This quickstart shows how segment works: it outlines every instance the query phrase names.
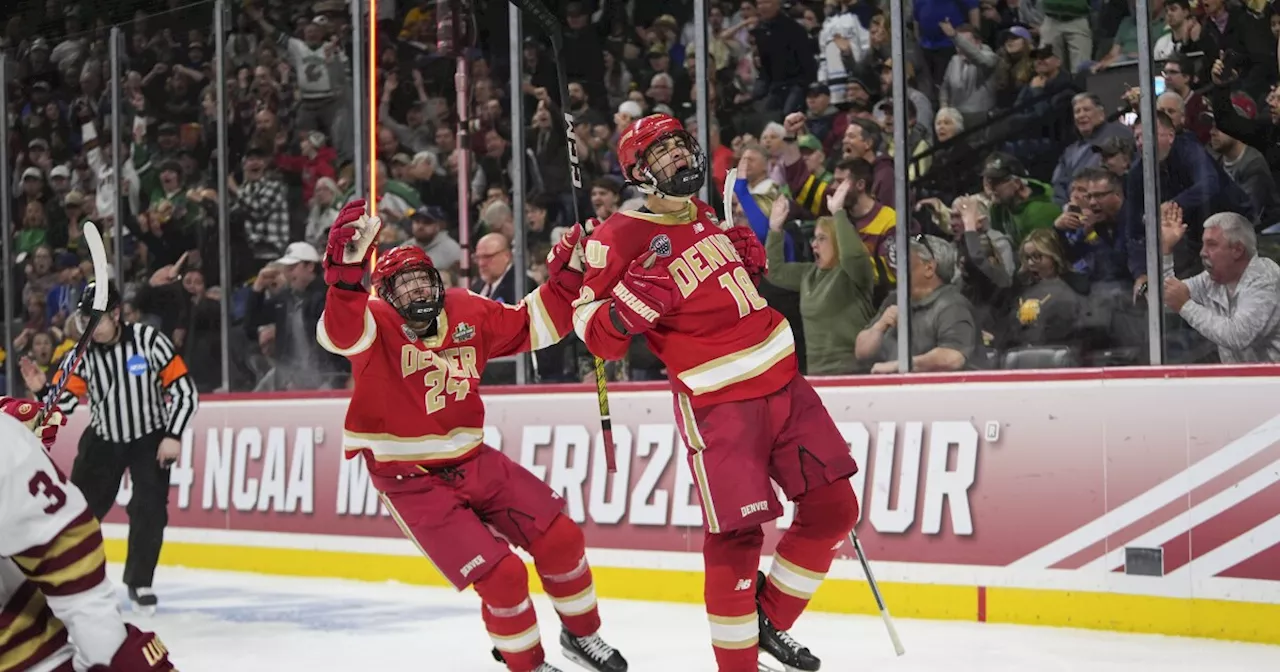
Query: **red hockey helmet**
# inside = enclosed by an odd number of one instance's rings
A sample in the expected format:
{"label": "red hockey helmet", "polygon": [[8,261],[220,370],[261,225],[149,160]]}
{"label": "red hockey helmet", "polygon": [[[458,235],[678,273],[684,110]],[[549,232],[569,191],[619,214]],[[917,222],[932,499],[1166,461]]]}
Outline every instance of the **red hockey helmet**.
{"label": "red hockey helmet", "polygon": [[622,134],[619,142],[618,157],[625,179],[645,193],[674,198],[688,198],[698,192],[706,178],[706,158],[694,137],[673,117],[662,113],[637,119]]}
{"label": "red hockey helmet", "polygon": [[416,324],[430,324],[442,310],[444,299],[444,286],[442,278],[427,254],[418,246],[408,245],[393,249],[378,259],[371,277],[379,296],[393,307],[408,322]]}

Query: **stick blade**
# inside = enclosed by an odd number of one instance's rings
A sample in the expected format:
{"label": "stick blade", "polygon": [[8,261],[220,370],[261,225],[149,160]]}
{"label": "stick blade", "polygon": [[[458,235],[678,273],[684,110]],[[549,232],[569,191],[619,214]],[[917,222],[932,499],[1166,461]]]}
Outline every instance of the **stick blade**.
{"label": "stick blade", "polygon": [[98,227],[92,221],[86,221],[82,229],[94,269],[95,294],[93,300],[92,309],[97,312],[105,312],[108,301],[108,285],[109,281],[107,268],[108,264],[104,243]]}
{"label": "stick blade", "polygon": [[722,228],[726,230],[733,228],[733,213],[732,200],[737,177],[737,173],[736,168],[730,168],[727,174],[723,189],[722,197],[722,201],[724,205],[724,220]]}

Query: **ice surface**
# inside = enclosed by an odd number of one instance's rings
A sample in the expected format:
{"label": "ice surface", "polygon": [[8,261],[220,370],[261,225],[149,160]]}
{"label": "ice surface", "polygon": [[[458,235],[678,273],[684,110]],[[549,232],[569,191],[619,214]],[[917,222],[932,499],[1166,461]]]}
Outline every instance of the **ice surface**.
{"label": "ice surface", "polygon": [[[490,656],[491,645],[480,621],[478,599],[473,592],[459,594],[447,589],[323,579],[302,579],[164,568],[156,575],[160,609],[152,618],[128,613],[127,618],[159,633],[182,672],[374,672],[406,670],[426,672],[502,672]],[[897,659],[878,617],[814,614],[804,616],[792,633],[824,660],[823,672],[933,672],[1257,672],[1280,669],[1280,647],[1203,640],[1036,627],[899,619],[898,626],[908,653]],[[603,600],[604,637],[628,657],[632,671],[713,672],[705,618],[700,606]],[[550,661],[569,672],[581,670],[564,660],[555,644],[560,627],[546,596],[534,597]],[[119,583],[118,566],[112,578]]]}

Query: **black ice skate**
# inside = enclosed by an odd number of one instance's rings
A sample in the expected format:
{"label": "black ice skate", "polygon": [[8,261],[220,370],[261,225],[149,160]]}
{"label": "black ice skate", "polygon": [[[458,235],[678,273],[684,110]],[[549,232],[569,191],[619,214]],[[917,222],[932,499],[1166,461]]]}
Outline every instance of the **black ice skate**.
{"label": "black ice skate", "polygon": [[[776,629],[764,612],[762,606],[758,603],[759,648],[777,660],[789,672],[815,672],[820,669],[821,661],[786,632]],[[765,577],[762,571],[757,574],[757,597],[765,584]],[[767,670],[767,666],[761,665],[760,669]]]}
{"label": "black ice skate", "polygon": [[[554,666],[545,662],[532,672],[563,672],[561,669]],[[500,652],[496,647],[492,649],[492,655],[496,661],[505,665],[505,661],[502,657]]]}
{"label": "black ice skate", "polygon": [[149,587],[129,587],[128,594],[134,611],[150,616],[154,614],[157,608],[158,603],[158,599],[153,590]]}
{"label": "black ice skate", "polygon": [[619,652],[607,644],[598,633],[585,637],[577,637],[566,630],[562,630],[560,642],[564,655],[571,661],[594,672],[626,672],[628,668],[628,663]]}

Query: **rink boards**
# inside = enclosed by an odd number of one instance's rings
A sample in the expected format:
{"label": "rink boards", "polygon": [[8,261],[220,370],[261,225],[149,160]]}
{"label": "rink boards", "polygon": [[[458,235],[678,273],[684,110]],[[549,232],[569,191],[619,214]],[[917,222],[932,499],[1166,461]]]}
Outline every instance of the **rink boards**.
{"label": "rink boards", "polygon": [[[1084,370],[1054,373],[826,379],[814,381],[862,469],[853,482],[864,506],[857,530],[895,616],[1066,626],[1280,643],[1280,407],[1280,366],[1196,369]],[[187,567],[445,585],[380,506],[361,462],[341,459],[341,429],[345,396],[236,396],[204,400],[172,477],[170,521],[162,563]],[[487,389],[487,440],[546,480],[565,500],[566,511],[586,532],[599,594],[606,597],[701,602],[701,509],[664,384],[611,387],[619,471],[605,472],[594,393],[585,386]],[[813,606],[831,612],[874,613],[874,603],[847,544]],[[109,558],[124,559],[125,514],[117,507],[106,520]],[[73,416],[53,455],[66,468],[87,415]],[[790,521],[790,507],[767,535],[766,553]],[[127,478],[117,501],[130,498]]]}

